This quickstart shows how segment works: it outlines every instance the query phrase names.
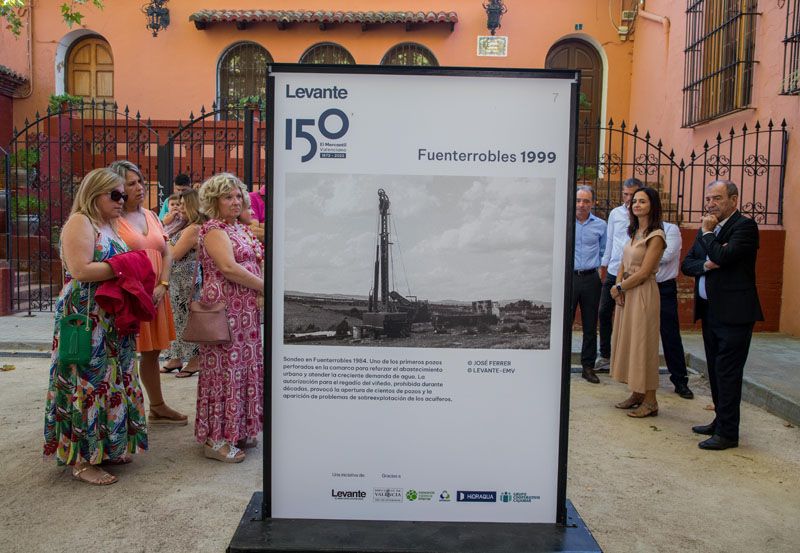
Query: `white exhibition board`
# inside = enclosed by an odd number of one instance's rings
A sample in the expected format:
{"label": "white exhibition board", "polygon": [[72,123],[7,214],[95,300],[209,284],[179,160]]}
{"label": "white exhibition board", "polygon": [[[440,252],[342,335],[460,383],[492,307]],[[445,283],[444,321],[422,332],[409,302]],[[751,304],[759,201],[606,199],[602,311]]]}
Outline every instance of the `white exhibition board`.
{"label": "white exhibition board", "polygon": [[[563,327],[567,229],[573,78],[325,71],[272,68],[274,93],[272,357],[271,362],[271,474],[264,477],[273,517],[421,521],[556,522],[559,465]],[[431,316],[406,337],[362,336],[358,325],[373,287],[379,230],[379,189],[390,199],[391,290],[426,304]],[[346,320],[338,340],[323,335]]]}

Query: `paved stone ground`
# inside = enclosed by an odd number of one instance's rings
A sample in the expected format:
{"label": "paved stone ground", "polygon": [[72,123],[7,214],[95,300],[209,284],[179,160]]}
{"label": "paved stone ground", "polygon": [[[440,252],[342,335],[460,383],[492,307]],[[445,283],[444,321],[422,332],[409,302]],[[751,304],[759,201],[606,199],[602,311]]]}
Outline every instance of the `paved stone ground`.
{"label": "paved stone ground", "polygon": [[[704,407],[711,401],[701,377],[693,376],[690,384],[699,395],[693,402],[678,398],[662,376],[659,417],[633,420],[611,405],[628,394],[625,387],[602,375],[600,385],[592,385],[572,375],[568,495],[605,552],[796,552],[800,537],[800,501],[796,500],[800,482],[800,431],[759,408],[744,404],[741,448],[719,452],[702,452],[689,426],[711,419]],[[224,552],[253,491],[261,488],[262,447],[248,451],[248,458],[240,465],[226,465],[205,459],[193,438],[193,427],[155,428],[150,431],[150,451],[126,466],[111,469],[121,480],[111,487],[90,487],[72,480],[68,472],[41,458],[41,432],[48,363],[44,358],[0,357],[0,364],[11,363],[16,369],[0,373],[0,490],[0,552],[21,553],[125,550],[131,552]],[[178,379],[165,374],[162,383],[168,402],[193,415],[197,378]]]}

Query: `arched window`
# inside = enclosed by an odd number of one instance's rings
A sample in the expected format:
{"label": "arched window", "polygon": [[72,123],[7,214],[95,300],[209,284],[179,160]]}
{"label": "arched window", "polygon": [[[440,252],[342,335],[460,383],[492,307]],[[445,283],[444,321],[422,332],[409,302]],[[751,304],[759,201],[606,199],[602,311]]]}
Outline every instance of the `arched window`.
{"label": "arched window", "polygon": [[333,43],[319,43],[307,49],[300,59],[300,63],[319,64],[356,64],[353,56],[343,47]]}
{"label": "arched window", "polygon": [[274,61],[266,49],[256,43],[248,42],[242,42],[234,45],[224,52],[220,59],[218,66],[218,90],[217,103],[218,107],[233,106],[238,106],[240,99],[255,96],[266,99],[266,81],[267,65]]}
{"label": "arched window", "polygon": [[67,93],[84,98],[87,102],[93,99],[98,102],[104,101],[113,103],[114,89],[114,64],[111,49],[107,41],[100,36],[92,36],[76,41],[69,50],[67,57],[66,86]]}
{"label": "arched window", "polygon": [[394,46],[385,54],[380,65],[424,66],[439,66],[438,62],[432,52],[427,48],[421,45],[413,43],[403,43]]}

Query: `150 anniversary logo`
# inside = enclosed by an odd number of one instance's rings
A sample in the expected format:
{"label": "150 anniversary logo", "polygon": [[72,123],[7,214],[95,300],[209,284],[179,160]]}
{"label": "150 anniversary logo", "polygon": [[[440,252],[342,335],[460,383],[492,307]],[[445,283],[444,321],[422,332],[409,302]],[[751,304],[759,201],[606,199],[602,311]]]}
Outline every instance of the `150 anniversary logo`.
{"label": "150 anniversary logo", "polygon": [[[346,113],[338,108],[329,108],[322,111],[317,118],[287,118],[285,122],[285,147],[287,151],[292,151],[295,146],[295,141],[303,141],[307,143],[307,152],[300,157],[302,164],[311,160],[319,153],[319,159],[343,159],[347,157],[347,141],[341,141],[349,129],[350,122]],[[287,84],[285,90],[287,99],[319,99],[346,100],[349,94],[347,89],[335,86],[323,88],[318,87],[310,88],[297,87]]]}

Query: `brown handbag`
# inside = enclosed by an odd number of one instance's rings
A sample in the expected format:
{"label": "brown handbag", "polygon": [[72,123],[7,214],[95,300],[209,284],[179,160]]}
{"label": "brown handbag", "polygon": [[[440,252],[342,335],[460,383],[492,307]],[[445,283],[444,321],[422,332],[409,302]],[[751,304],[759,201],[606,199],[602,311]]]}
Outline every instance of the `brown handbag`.
{"label": "brown handbag", "polygon": [[[211,345],[222,344],[231,342],[231,336],[229,324],[226,312],[226,304],[223,302],[211,303],[195,300],[190,303],[187,321],[182,337],[184,341],[204,345]],[[195,269],[192,282],[196,283],[199,260],[199,252],[195,264]]]}

